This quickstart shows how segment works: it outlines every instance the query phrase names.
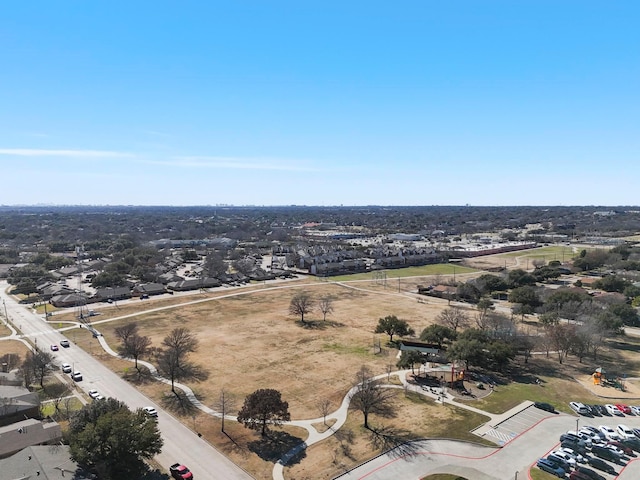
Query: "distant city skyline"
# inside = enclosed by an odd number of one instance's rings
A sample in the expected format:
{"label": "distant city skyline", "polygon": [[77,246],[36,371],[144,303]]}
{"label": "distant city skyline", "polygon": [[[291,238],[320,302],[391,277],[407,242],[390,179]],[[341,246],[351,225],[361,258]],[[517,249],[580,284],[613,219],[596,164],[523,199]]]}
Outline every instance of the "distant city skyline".
{"label": "distant city skyline", "polygon": [[300,2],[279,0],[235,2],[103,1],[58,3],[37,0],[2,4],[0,15],[0,205],[275,205],[353,206],[368,205],[576,205],[627,206],[640,204],[637,185],[640,174],[640,3],[628,0],[606,3],[598,1],[502,0],[431,2],[334,1]]}

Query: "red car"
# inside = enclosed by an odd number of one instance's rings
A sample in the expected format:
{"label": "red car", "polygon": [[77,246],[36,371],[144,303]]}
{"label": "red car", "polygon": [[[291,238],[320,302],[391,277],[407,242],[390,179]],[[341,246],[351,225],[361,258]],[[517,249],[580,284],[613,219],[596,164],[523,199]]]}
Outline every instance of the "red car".
{"label": "red car", "polygon": [[631,410],[629,406],[622,404],[616,404],[615,407],[620,411],[625,414],[631,414]]}
{"label": "red car", "polygon": [[193,475],[187,467],[178,463],[174,463],[176,464],[171,465],[170,470],[172,477],[177,480],[189,480],[193,479]]}

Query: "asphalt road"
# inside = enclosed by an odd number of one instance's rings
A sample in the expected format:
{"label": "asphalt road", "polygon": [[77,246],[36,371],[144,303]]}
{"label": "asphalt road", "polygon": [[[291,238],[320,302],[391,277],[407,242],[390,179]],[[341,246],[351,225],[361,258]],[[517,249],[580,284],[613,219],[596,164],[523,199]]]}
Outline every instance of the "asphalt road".
{"label": "asphalt road", "polygon": [[[170,465],[177,462],[185,464],[192,470],[195,479],[249,480],[253,478],[213,447],[186,427],[179,421],[145,396],[134,387],[99,362],[88,353],[77,347],[71,342],[70,348],[62,348],[57,352],[50,351],[50,344],[58,344],[65,336],[43,320],[43,316],[33,314],[28,307],[19,304],[10,296],[5,293],[7,286],[6,282],[0,282],[0,298],[11,322],[25,336],[31,337],[38,348],[48,351],[54,354],[58,364],[65,363],[72,364],[73,368],[83,374],[83,382],[78,382],[75,386],[85,391],[95,388],[106,397],[114,397],[124,402],[132,409],[148,406],[154,406],[159,412],[158,421],[164,444],[162,451],[155,459],[168,471]],[[99,347],[96,342],[96,352]]]}

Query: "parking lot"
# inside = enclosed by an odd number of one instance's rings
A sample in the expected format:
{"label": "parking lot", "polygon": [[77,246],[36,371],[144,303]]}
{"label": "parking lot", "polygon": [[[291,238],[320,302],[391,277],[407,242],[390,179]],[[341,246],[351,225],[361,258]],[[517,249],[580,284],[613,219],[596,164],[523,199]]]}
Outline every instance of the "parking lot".
{"label": "parking lot", "polygon": [[549,416],[549,413],[534,407],[533,405],[529,405],[520,411],[511,416],[507,416],[504,420],[490,425],[482,431],[477,433],[484,438],[501,446],[507,443],[523,433],[541,421]]}

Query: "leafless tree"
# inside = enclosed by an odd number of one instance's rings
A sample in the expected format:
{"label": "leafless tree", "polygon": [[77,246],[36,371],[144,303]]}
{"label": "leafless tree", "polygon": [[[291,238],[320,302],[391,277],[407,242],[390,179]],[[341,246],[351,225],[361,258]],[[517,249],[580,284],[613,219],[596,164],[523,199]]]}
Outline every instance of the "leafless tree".
{"label": "leafless tree", "polygon": [[134,359],[135,363],[135,368],[138,369],[138,359],[147,353],[151,344],[151,339],[146,336],[141,336],[136,334],[129,338],[129,340],[126,346],[127,355]]}
{"label": "leafless tree", "polygon": [[363,366],[356,376],[356,388],[352,394],[349,408],[362,412],[364,417],[364,427],[370,429],[368,421],[370,414],[389,415],[393,413],[391,405],[391,400],[394,396],[394,390],[381,387],[374,379],[367,368]]}
{"label": "leafless tree", "polygon": [[321,414],[323,418],[323,422],[326,426],[326,417],[331,411],[331,401],[327,399],[322,399],[322,400],[317,401],[316,406],[320,414]]}
{"label": "leafless tree", "polygon": [[571,324],[559,324],[548,326],[546,330],[546,335],[548,336],[550,345],[557,352],[559,364],[562,364],[575,342],[576,333],[575,330],[575,325]]}
{"label": "leafless tree", "polygon": [[219,397],[215,405],[216,410],[221,413],[221,431],[225,433],[225,417],[231,410],[235,408],[235,398],[230,394],[223,388],[220,392]]}
{"label": "leafless tree", "polygon": [[333,297],[329,295],[324,296],[320,297],[318,305],[320,310],[323,315],[323,321],[326,321],[326,315],[333,313],[334,308],[333,307]]}
{"label": "leafless tree", "polygon": [[463,328],[468,326],[469,322],[468,318],[466,314],[461,308],[457,307],[449,307],[441,312],[436,318],[437,322],[442,325],[447,326],[455,331],[459,328]]}
{"label": "leafless tree", "polygon": [[200,367],[195,365],[188,361],[188,355],[198,349],[198,341],[188,329],[180,327],[171,331],[169,335],[165,337],[162,343],[163,347],[158,358],[158,364],[159,370],[169,378],[171,382],[172,392],[177,395],[174,385],[176,380],[183,379],[187,379],[200,380],[206,377],[206,373]]}
{"label": "leafless tree", "polygon": [[129,338],[134,335],[138,333],[138,327],[135,322],[131,322],[120,327],[115,328],[114,333],[118,339],[122,342],[123,346],[127,344]]}
{"label": "leafless tree", "polygon": [[304,322],[304,316],[312,311],[315,305],[313,297],[307,292],[302,291],[296,294],[292,297],[289,308],[289,312],[293,315],[300,315],[302,324]]}
{"label": "leafless tree", "polygon": [[8,353],[0,357],[0,364],[2,364],[6,363],[7,365],[7,370],[10,371],[19,366],[20,364],[20,355],[15,353]]}

